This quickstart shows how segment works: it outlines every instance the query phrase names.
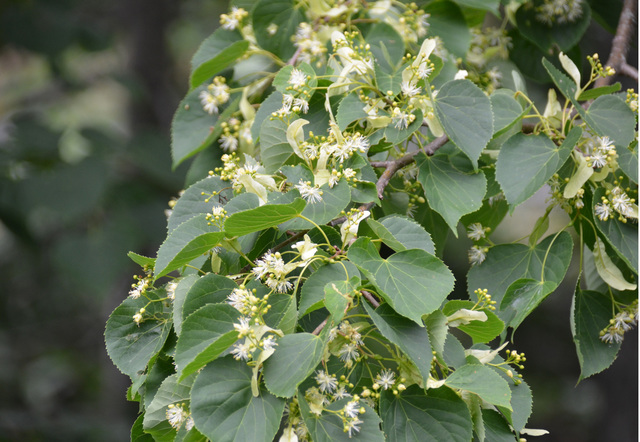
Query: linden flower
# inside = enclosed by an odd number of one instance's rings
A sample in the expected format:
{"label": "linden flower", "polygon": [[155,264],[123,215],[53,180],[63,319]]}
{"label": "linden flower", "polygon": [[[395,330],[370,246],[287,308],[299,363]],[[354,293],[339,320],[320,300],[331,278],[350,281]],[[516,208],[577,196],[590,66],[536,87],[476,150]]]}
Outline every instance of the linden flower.
{"label": "linden flower", "polygon": [[470,262],[472,266],[481,264],[486,258],[487,248],[482,247],[473,245],[468,252],[468,257]]}
{"label": "linden flower", "polygon": [[175,281],[171,281],[166,285],[165,289],[167,296],[167,298],[173,301],[175,298],[175,291],[178,285],[179,284]]}
{"label": "linden flower", "polygon": [[412,97],[417,95],[421,93],[422,88],[413,83],[409,82],[402,82],[401,85],[401,90],[404,95],[408,97]]}
{"label": "linden flower", "polygon": [[235,137],[231,135],[227,134],[220,136],[219,142],[221,146],[225,152],[232,152],[236,150],[238,146],[238,139]]}
{"label": "linden flower", "polygon": [[356,237],[358,229],[360,222],[369,216],[371,212],[364,210],[366,211],[356,211],[351,213],[347,216],[347,220],[343,223],[340,230],[343,244],[347,243],[352,239]]}
{"label": "linden flower", "polygon": [[327,392],[331,393],[336,390],[337,384],[337,379],[329,374],[325,371],[317,371],[316,374],[315,379],[319,386],[320,392]]}
{"label": "linden flower", "polygon": [[360,406],[358,401],[354,400],[349,402],[345,405],[345,406],[343,411],[346,416],[350,418],[356,418],[360,412]]}
{"label": "linden flower", "polygon": [[250,347],[251,347],[249,343],[245,342],[246,343],[236,343],[231,353],[236,360],[248,361],[250,356]]}
{"label": "linden flower", "polygon": [[305,182],[301,178],[299,182],[295,187],[300,193],[303,199],[310,204],[313,204],[322,201],[322,191],[316,186],[311,186],[309,181]]}
{"label": "linden flower", "polygon": [[595,213],[598,218],[602,221],[606,221],[607,220],[611,217],[612,213],[612,209],[611,208],[608,204],[604,204],[598,203],[595,207]]}
{"label": "linden flower", "polygon": [[269,351],[274,350],[277,345],[278,345],[275,340],[275,336],[271,335],[262,341],[262,346],[264,351]]}
{"label": "linden flower", "polygon": [[385,390],[392,388],[395,382],[395,374],[390,370],[385,370],[377,375],[376,379],[376,383],[382,387]]}
{"label": "linden flower", "polygon": [[298,89],[306,85],[307,79],[307,75],[302,71],[296,68],[294,68],[291,73],[288,83],[295,89]]}
{"label": "linden flower", "polygon": [[358,419],[353,419],[346,422],[344,428],[350,438],[361,429],[358,426],[364,422]]}
{"label": "linden flower", "polygon": [[392,119],[395,123],[395,128],[401,129],[407,129],[409,125],[415,120],[415,115],[403,111],[398,108],[393,108]]}
{"label": "linden flower", "polygon": [[172,404],[167,407],[166,413],[166,418],[171,426],[176,429],[180,428],[183,422],[185,422],[189,416],[189,413],[184,409],[182,404],[178,404],[176,405]]}
{"label": "linden flower", "polygon": [[480,239],[485,238],[486,232],[484,227],[479,223],[474,223],[467,227],[467,236],[471,239],[475,241],[479,241]]}

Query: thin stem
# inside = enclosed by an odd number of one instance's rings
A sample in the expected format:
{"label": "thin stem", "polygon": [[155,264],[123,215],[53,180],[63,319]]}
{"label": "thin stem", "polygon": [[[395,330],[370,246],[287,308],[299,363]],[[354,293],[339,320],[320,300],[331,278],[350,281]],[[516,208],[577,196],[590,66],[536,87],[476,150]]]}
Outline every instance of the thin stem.
{"label": "thin stem", "polygon": [[380,304],[371,293],[365,290],[361,290],[362,295],[376,308],[380,306]]}
{"label": "thin stem", "polygon": [[[612,44],[611,52],[606,64],[612,68],[617,72],[628,76],[638,82],[638,73],[637,69],[629,65],[626,61],[626,56],[633,33],[635,27],[634,24],[637,12],[637,0],[624,0],[622,10],[616,31]],[[600,87],[605,86],[611,83],[612,77],[604,77],[597,80],[594,87]]]}

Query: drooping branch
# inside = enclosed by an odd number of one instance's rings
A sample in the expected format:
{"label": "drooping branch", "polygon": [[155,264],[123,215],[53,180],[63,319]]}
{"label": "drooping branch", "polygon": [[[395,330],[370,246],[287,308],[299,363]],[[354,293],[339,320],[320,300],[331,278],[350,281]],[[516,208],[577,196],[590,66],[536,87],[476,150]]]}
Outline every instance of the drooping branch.
{"label": "drooping branch", "polygon": [[[637,0],[624,0],[623,7],[612,44],[611,52],[606,64],[612,68],[618,73],[628,76],[637,82],[638,80],[638,70],[626,62],[626,55],[635,28],[634,24],[636,20],[637,10]],[[611,81],[611,77],[607,77],[596,80],[595,87],[607,86]]]}

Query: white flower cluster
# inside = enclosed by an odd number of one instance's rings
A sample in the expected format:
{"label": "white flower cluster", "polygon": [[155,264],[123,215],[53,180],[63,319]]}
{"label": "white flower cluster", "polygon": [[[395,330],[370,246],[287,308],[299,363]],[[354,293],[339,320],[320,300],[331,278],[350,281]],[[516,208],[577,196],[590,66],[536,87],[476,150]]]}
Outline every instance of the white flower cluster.
{"label": "white flower cluster", "polygon": [[602,198],[602,202],[595,205],[594,210],[596,215],[601,221],[605,221],[613,217],[617,212],[619,221],[626,223],[628,218],[638,220],[638,208],[635,199],[629,197],[625,191],[617,185],[609,191],[607,196]]}
{"label": "white flower cluster", "polygon": [[186,431],[189,431],[193,428],[194,422],[190,412],[186,409],[186,404],[171,404],[168,406],[165,414],[170,426],[177,430],[181,427],[184,422]]}
{"label": "white flower cluster", "polygon": [[324,54],[326,53],[326,41],[320,40],[319,36],[322,32],[316,32],[309,23],[304,22],[299,25],[293,38],[293,44],[300,51],[298,58],[301,62],[305,62],[310,64],[315,61],[322,64]]}
{"label": "white flower cluster", "polygon": [[610,321],[609,326],[600,332],[600,339],[607,344],[619,344],[623,341],[625,333],[637,325],[638,319],[638,302],[636,299],[632,304],[623,310],[619,311]]}
{"label": "white flower cluster", "polygon": [[232,8],[229,14],[222,14],[220,17],[220,23],[223,29],[230,30],[234,30],[240,27],[242,20],[248,16],[248,13],[245,9],[236,7],[232,7]]}
{"label": "white flower cluster", "polygon": [[583,8],[582,6],[583,0],[544,0],[542,4],[536,8],[536,19],[542,23],[551,26],[555,23],[562,24],[573,23],[583,15]]}
{"label": "white flower cluster", "polygon": [[226,83],[226,78],[218,76],[213,79],[212,83],[207,86],[207,89],[200,92],[199,97],[202,105],[205,111],[210,114],[217,114],[219,106],[220,106],[228,101],[230,96],[229,91],[229,87]]}
{"label": "white flower cluster", "polygon": [[365,211],[361,211],[357,209],[352,209],[347,215],[346,221],[342,224],[340,229],[342,241],[343,245],[347,244],[353,239],[357,236],[358,228],[360,223],[370,215],[370,212],[366,210]]}
{"label": "white flower cluster", "polygon": [[616,158],[616,148],[612,141],[607,137],[591,136],[587,135],[587,141],[583,148],[587,154],[586,158],[588,166],[598,170],[606,166]]}

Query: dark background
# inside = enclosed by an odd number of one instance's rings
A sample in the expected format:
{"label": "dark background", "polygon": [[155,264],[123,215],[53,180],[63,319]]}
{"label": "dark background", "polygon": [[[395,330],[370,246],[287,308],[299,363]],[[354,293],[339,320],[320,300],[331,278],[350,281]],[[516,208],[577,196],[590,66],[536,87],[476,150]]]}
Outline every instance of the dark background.
{"label": "dark background", "polygon": [[[217,27],[219,14],[226,11],[226,1],[170,0],[4,0],[0,2],[0,282],[0,441],[127,441],[138,406],[125,400],[128,378],[118,372],[106,355],[102,333],[108,315],[127,295],[136,267],[125,255],[130,250],[153,257],[165,234],[167,202],[182,188],[188,165],[170,172],[169,131],[172,114],[186,91],[190,58],[202,40]],[[638,395],[637,332],[628,333],[617,361],[607,372],[577,384],[579,368],[569,329],[569,313],[575,276],[568,276],[565,286],[552,295],[518,330],[514,347],[528,356],[524,376],[534,392],[534,410],[528,427],[547,429],[552,433],[539,441],[636,441],[638,436]],[[589,30],[582,55],[598,51],[605,60],[612,35],[597,26]],[[467,269],[465,244],[450,243],[444,257],[462,282]],[[521,217],[510,223],[515,231],[503,240],[520,236],[516,229],[529,219],[526,207],[513,214]]]}

